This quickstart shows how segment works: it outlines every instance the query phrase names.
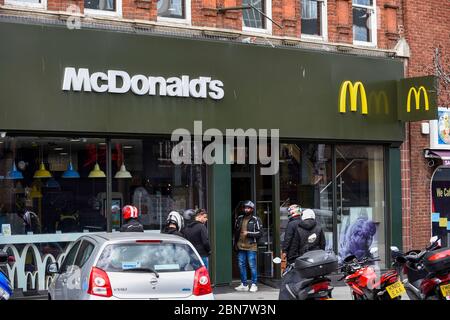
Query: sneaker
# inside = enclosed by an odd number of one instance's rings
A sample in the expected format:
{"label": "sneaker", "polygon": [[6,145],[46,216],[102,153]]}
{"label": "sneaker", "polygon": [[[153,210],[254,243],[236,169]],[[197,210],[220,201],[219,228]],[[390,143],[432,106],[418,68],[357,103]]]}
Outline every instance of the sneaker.
{"label": "sneaker", "polygon": [[253,292],[257,292],[258,291],[258,287],[254,284],[252,284],[249,291],[255,293]]}
{"label": "sneaker", "polygon": [[247,291],[249,290],[248,285],[243,285],[242,283],[237,287],[235,287],[235,290],[238,291]]}

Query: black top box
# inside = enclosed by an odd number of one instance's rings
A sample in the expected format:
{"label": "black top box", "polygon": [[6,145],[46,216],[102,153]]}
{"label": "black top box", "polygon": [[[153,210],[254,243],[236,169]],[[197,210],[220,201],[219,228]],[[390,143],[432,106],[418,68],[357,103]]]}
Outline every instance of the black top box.
{"label": "black top box", "polygon": [[329,252],[322,250],[313,250],[306,253],[300,257],[297,258],[295,262],[295,268],[299,273],[301,277],[306,278],[312,278],[326,275],[330,274],[338,269],[338,260],[333,252]]}
{"label": "black top box", "polygon": [[446,271],[450,270],[450,247],[446,247],[436,250],[427,252],[424,257],[423,263],[425,268],[428,272],[439,272]]}

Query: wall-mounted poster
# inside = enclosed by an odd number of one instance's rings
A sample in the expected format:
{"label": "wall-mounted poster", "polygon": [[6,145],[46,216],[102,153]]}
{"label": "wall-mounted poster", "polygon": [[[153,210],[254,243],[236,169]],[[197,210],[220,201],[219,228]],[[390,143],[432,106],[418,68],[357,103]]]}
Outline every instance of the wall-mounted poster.
{"label": "wall-mounted poster", "polygon": [[437,236],[441,238],[441,242],[443,246],[450,245],[450,235],[449,237],[450,229],[450,168],[442,166],[436,169],[433,175],[431,185],[431,195],[432,201],[431,214],[432,236]]}
{"label": "wall-mounted poster", "polygon": [[450,149],[450,109],[440,107],[438,110],[438,120],[430,120],[430,149]]}

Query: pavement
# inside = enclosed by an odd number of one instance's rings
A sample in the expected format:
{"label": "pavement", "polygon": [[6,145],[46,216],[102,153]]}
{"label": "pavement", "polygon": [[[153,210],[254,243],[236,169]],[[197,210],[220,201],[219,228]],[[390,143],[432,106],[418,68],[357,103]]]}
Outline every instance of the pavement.
{"label": "pavement", "polygon": [[[239,292],[233,289],[238,286],[240,282],[236,282],[229,286],[225,286],[215,287],[213,290],[216,300],[278,300],[279,289],[274,288],[263,284],[258,284],[258,290],[256,293],[246,292]],[[334,285],[334,288],[332,292],[332,298],[335,300],[352,300],[349,286],[338,286]],[[402,300],[409,300],[409,297],[405,294],[402,295]]]}
{"label": "pavement", "polygon": [[[263,284],[258,284],[258,290],[256,293],[246,292],[239,292],[233,289],[240,284],[237,282],[232,284],[232,286],[223,286],[215,287],[213,290],[216,300],[278,300],[279,289],[274,288]],[[332,292],[333,299],[338,300],[351,300],[350,289],[346,286],[335,286]]]}

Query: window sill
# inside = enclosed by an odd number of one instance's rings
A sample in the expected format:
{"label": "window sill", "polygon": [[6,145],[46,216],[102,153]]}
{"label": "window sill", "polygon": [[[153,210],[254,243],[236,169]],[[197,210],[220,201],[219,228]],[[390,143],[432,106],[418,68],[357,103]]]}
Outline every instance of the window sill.
{"label": "window sill", "polygon": [[191,21],[188,19],[171,18],[163,17],[159,17],[158,15],[157,20],[158,24],[159,23],[161,22],[168,25],[172,24],[179,25],[191,25]]}
{"label": "window sill", "polygon": [[375,48],[377,47],[376,43],[371,42],[357,41],[354,40],[353,43],[354,46],[365,47]]}
{"label": "window sill", "polygon": [[270,29],[264,29],[245,27],[243,25],[243,29],[242,30],[244,34],[253,35],[272,35],[272,30]]}
{"label": "window sill", "polygon": [[326,36],[316,36],[304,34],[301,34],[301,40],[305,40],[315,42],[326,42],[328,41]]}
{"label": "window sill", "polygon": [[45,10],[47,6],[46,7],[46,3],[31,3],[16,1],[5,1],[4,6],[2,7],[9,8],[21,8],[36,9],[40,9]]}
{"label": "window sill", "polygon": [[88,17],[115,17],[120,18],[122,17],[122,13],[117,11],[107,11],[103,10],[89,9],[85,8],[84,10],[84,14]]}

